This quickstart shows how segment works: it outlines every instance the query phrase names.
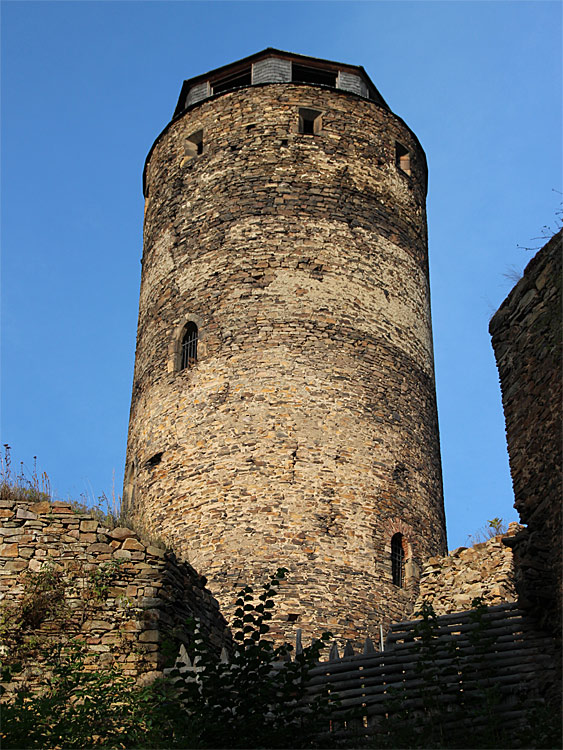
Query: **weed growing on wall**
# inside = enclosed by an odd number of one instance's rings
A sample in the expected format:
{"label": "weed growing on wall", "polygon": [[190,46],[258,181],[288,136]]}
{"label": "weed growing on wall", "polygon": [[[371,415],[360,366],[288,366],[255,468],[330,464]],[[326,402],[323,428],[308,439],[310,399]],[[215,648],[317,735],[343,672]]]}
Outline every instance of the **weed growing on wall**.
{"label": "weed growing on wall", "polygon": [[[307,697],[307,679],[330,633],[289,660],[290,645],[275,646],[267,637],[278,588],[287,571],[279,569],[257,595],[249,585],[240,590],[232,626],[234,644],[228,658],[221,658],[205,639],[196,621],[190,622],[191,638],[187,645],[192,666],[179,659],[167,678],[141,688],[116,667],[97,669],[85,664],[86,646],[78,638],[56,643],[37,640],[31,627],[58,613],[67,583],[48,567],[26,579],[26,591],[11,626],[19,628],[21,648],[38,654],[35,663],[41,677],[34,687],[22,684],[2,708],[2,748],[313,748],[317,747],[436,748],[551,748],[560,746],[559,708],[540,704],[528,712],[527,725],[500,726],[497,711],[502,694],[486,660],[496,645],[481,600],[474,600],[470,627],[463,635],[471,644],[462,651],[454,638],[444,639],[431,605],[423,605],[413,637],[413,661],[416,677],[408,689],[389,690],[385,718],[371,737],[364,732],[361,717],[345,711],[328,685],[314,701]],[[97,575],[83,580],[93,599],[103,599],[119,566],[109,564]],[[12,660],[6,671],[16,672],[21,666]],[[348,727],[331,736],[329,728]]]}
{"label": "weed growing on wall", "polygon": [[[72,570],[63,571],[51,563],[45,563],[39,571],[27,571],[20,577],[24,595],[16,602],[7,605],[4,601],[0,607],[0,638],[2,642],[2,681],[9,681],[11,674],[20,672],[26,667],[39,663],[42,670],[49,668],[45,660],[49,661],[52,645],[56,642],[60,646],[73,643],[72,639],[86,619],[94,612],[107,596],[110,588],[119,573],[122,560],[110,560],[99,565],[87,574],[79,564]],[[65,599],[70,592],[76,594],[77,607],[70,609]],[[56,624],[56,629],[44,631],[40,628],[46,620]]]}
{"label": "weed growing on wall", "polygon": [[505,534],[508,530],[508,525],[502,518],[496,517],[495,518],[488,520],[486,525],[482,527],[472,534],[468,534],[468,543],[472,546],[486,541],[496,536]]}
{"label": "weed growing on wall", "polygon": [[17,604],[3,605],[0,610],[0,635],[3,651],[3,680],[8,679],[9,671],[14,667],[19,670],[21,661],[34,657],[38,651],[42,641],[36,631],[47,618],[58,618],[61,622],[61,629],[65,627],[65,618],[61,617],[64,612],[64,603],[67,584],[61,571],[55,570],[53,566],[47,564],[38,572],[27,571],[22,577],[23,595]]}
{"label": "weed growing on wall", "polygon": [[[12,500],[23,502],[54,502],[49,478],[46,472],[38,472],[37,465],[37,457],[33,456],[33,465],[31,470],[27,469],[22,461],[17,472],[12,468],[11,449],[10,445],[4,444],[4,452],[0,454],[0,500]],[[103,492],[97,499],[81,494],[81,500],[69,499],[65,500],[76,514],[88,514],[107,528],[112,529],[118,526],[128,526],[129,522],[122,511],[121,498],[116,492],[113,478],[111,498]]]}
{"label": "weed growing on wall", "polygon": [[38,691],[23,686],[13,700],[2,706],[2,748],[105,748],[166,747],[152,736],[151,712],[159,707],[155,702],[156,692],[149,688],[139,689],[132,678],[125,677],[117,668],[89,672],[84,667],[85,645],[76,640],[65,645],[59,644],[44,651],[45,676]]}
{"label": "weed growing on wall", "polygon": [[26,471],[22,461],[17,472],[12,468],[11,449],[8,444],[4,444],[4,453],[0,455],[0,500],[13,499],[28,502],[37,502],[51,499],[51,490],[48,475],[44,472],[38,474],[36,457],[33,458],[33,467],[31,472]]}

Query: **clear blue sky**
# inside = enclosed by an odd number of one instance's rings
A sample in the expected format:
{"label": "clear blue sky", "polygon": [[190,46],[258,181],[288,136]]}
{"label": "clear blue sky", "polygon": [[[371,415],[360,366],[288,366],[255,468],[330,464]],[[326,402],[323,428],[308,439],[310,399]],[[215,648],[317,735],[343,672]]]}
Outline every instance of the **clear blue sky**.
{"label": "clear blue sky", "polygon": [[515,266],[520,271],[534,254],[517,246],[534,244],[544,225],[555,227],[555,215],[561,201],[561,6],[559,2],[429,2],[27,2],[1,3],[2,49],[2,442],[11,444],[14,460],[48,471],[54,492],[62,498],[111,494],[113,470],[120,494],[133,369],[142,243],[141,169],[150,145],[171,117],[183,80],[270,46],[363,66],[394,111],[416,132],[427,154],[430,169],[428,209],[434,338],[449,548],[465,543],[467,536],[495,515],[515,521],[497,373],[487,323],[514,283],[504,276]]}

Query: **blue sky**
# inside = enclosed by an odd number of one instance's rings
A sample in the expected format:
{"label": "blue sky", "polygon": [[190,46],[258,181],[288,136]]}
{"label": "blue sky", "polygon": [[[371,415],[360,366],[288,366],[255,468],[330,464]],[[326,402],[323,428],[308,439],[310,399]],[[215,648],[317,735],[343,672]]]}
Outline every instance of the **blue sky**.
{"label": "blue sky", "polygon": [[429,160],[428,223],[436,368],[449,545],[453,549],[494,515],[515,521],[497,373],[488,333],[488,321],[515,282],[505,276],[522,269],[534,254],[518,246],[539,246],[543,225],[555,228],[562,195],[561,112],[561,6],[559,2],[414,1],[358,2],[19,2],[1,2],[2,105],[1,200],[2,236],[2,443],[10,443],[14,460],[47,471],[55,494],[63,498],[112,494],[112,472],[120,495],[133,369],[142,241],[141,169],[150,146],[172,115],[183,80],[270,46],[363,66],[390,105],[418,135]]}

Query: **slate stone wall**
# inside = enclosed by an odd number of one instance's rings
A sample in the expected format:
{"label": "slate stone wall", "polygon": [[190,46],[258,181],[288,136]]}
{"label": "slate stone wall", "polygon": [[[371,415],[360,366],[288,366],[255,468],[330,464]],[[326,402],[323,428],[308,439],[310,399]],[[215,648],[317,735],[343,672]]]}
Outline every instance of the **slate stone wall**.
{"label": "slate stone wall", "polygon": [[[390,540],[395,532],[403,533],[409,572],[446,548],[430,316],[425,202],[427,173],[424,153],[409,128],[389,111],[350,93],[307,85],[280,83],[236,90],[192,107],[159,136],[147,163],[147,203],[137,346],[126,468],[125,503],[136,525],[163,537],[178,554],[206,576],[227,617],[232,612],[233,590],[245,582],[255,583],[282,565],[289,568],[274,633],[291,639],[297,626],[313,636],[328,628],[340,639],[377,635],[379,623],[407,616],[417,591],[414,576],[403,589],[392,584]],[[178,347],[186,322],[199,325],[198,364],[178,372]],[[299,108],[322,111],[321,131],[315,136],[299,133]],[[396,141],[411,151],[411,177],[396,166]],[[192,157],[186,139],[203,130],[203,153]]]}
{"label": "slate stone wall", "polygon": [[[18,660],[19,650],[24,647],[26,670],[17,674],[11,688],[34,674],[42,648],[51,643],[67,642],[77,638],[87,644],[86,663],[101,669],[117,662],[125,674],[137,677],[162,669],[164,662],[163,644],[168,641],[170,646],[187,641],[186,622],[188,617],[197,617],[217,650],[229,642],[230,636],[216,602],[204,585],[205,581],[188,564],[178,562],[173,555],[160,546],[144,541],[132,529],[122,528],[108,529],[89,514],[75,513],[69,504],[60,502],[25,502],[0,498],[0,600],[3,662],[5,667]],[[24,617],[17,628],[12,627],[21,619],[21,604],[37,586],[33,586],[33,576],[49,570],[61,576],[59,584],[45,594],[58,601],[56,607],[43,618],[40,605],[35,614]],[[29,648],[28,636],[32,636],[37,646],[36,652]]]}
{"label": "slate stone wall", "polygon": [[528,525],[512,542],[515,558],[517,588],[522,604],[536,612],[544,626],[561,637],[561,560],[562,436],[562,412],[561,339],[562,301],[561,288],[562,232],[560,231],[537,254],[526,267],[523,277],[514,288],[491,320],[490,331],[500,377],[511,472],[515,497],[515,507],[519,512],[521,523]]}

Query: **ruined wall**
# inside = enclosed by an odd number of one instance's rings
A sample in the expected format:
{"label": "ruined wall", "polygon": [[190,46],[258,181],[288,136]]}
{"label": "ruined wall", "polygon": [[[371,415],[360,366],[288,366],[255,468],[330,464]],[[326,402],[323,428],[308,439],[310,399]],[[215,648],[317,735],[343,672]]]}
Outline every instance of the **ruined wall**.
{"label": "ruined wall", "polygon": [[[216,602],[204,586],[204,580],[187,564],[179,562],[161,547],[146,543],[132,530],[124,528],[107,529],[89,514],[74,513],[70,505],[59,502],[17,502],[13,499],[1,499],[0,504],[0,578],[1,620],[4,667],[17,660],[23,652],[30,667],[40,656],[40,649],[50,643],[76,638],[85,641],[88,651],[86,663],[102,668],[117,662],[125,674],[138,677],[163,667],[162,643],[168,640],[171,644],[186,638],[186,619],[190,616],[199,617],[204,630],[218,649],[229,637]],[[37,574],[46,571],[55,574],[45,588],[47,599],[42,599]],[[17,674],[17,682],[27,678],[28,672]],[[52,607],[47,616],[41,616],[45,606]],[[24,597],[28,604],[23,614],[21,606]]]}
{"label": "ruined wall", "polygon": [[514,568],[512,551],[502,542],[506,539],[513,539],[522,527],[516,523],[510,523],[507,534],[495,536],[484,542],[478,543],[469,548],[460,547],[443,557],[434,557],[427,561],[421,573],[419,594],[415,607],[415,611],[420,608],[425,600],[431,603],[435,611],[439,615],[464,611],[470,609],[474,598],[479,597],[489,606],[494,606],[509,602],[515,602],[517,598],[514,581]]}
{"label": "ruined wall", "polygon": [[517,587],[521,604],[535,611],[544,627],[549,628],[560,638],[561,632],[562,541],[561,536],[562,462],[562,428],[561,323],[562,317],[561,270],[562,232],[560,231],[537,254],[526,267],[523,277],[510,293],[491,321],[490,332],[500,377],[511,472],[515,497],[515,506],[526,528],[510,542],[514,550]]}
{"label": "ruined wall", "polygon": [[[274,84],[242,89],[201,102],[169,125],[156,142],[147,165],[147,200],[138,334],[124,498],[137,525],[159,535],[206,577],[225,614],[232,612],[233,590],[242,583],[258,581],[282,564],[291,571],[283,587],[275,633],[292,638],[296,626],[313,635],[329,628],[341,639],[377,634],[379,621],[403,618],[412,606],[414,585],[399,589],[391,580],[390,541],[395,532],[403,533],[409,570],[446,549],[430,317],[425,209],[426,162],[416,138],[398,117],[375,103],[345,92],[298,84]],[[198,324],[200,337],[197,365],[178,372],[178,345],[188,319]],[[299,108],[322,111],[322,123],[316,136],[299,133]],[[396,142],[410,151],[410,175],[397,166]],[[187,139],[202,130],[204,152],[195,156]]]}

